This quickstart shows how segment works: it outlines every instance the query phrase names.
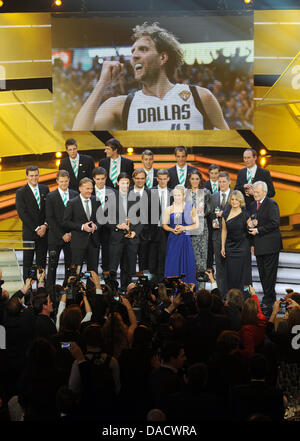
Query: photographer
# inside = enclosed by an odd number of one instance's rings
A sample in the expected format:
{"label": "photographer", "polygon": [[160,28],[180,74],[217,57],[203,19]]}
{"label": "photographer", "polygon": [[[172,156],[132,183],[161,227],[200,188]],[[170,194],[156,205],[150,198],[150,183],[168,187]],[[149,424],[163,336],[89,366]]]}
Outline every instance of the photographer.
{"label": "photographer", "polygon": [[[296,325],[300,325],[300,305],[296,301],[291,298],[287,298],[286,301],[282,300],[277,300],[273,305],[273,310],[266,327],[266,334],[271,341],[276,345],[279,361],[283,361],[293,363],[299,363],[300,359],[300,351],[294,350],[291,342],[295,334],[292,333],[292,328]],[[277,315],[285,308],[288,314],[286,321],[285,330],[283,330],[283,326],[276,330],[274,325]]]}
{"label": "photographer", "polygon": [[[81,282],[81,289],[80,291],[82,295],[82,298],[86,314],[85,315],[80,322],[81,323],[87,322],[91,320],[92,314],[92,312],[91,307],[87,298],[85,285]],[[60,322],[62,314],[66,311],[67,294],[63,293],[60,300],[57,316],[56,321],[56,326],[59,331],[60,331]],[[68,278],[68,283],[69,283],[76,278],[72,276]],[[77,305],[69,305],[69,307],[73,307],[77,306],[81,313],[80,307]],[[67,315],[66,313],[65,316]]]}
{"label": "photographer", "polygon": [[129,320],[129,326],[125,324],[125,323],[120,312],[117,312],[116,303],[112,305],[110,313],[103,327],[103,335],[106,346],[108,353],[118,359],[125,348],[129,348],[132,340],[133,333],[137,325],[137,322],[135,314],[129,301],[123,296],[119,296],[119,302],[126,308]]}
{"label": "photographer", "polygon": [[23,288],[15,293],[7,302],[4,307],[3,316],[3,324],[5,328],[6,336],[6,354],[8,366],[8,377],[6,383],[8,391],[14,394],[17,380],[20,372],[25,362],[25,354],[28,347],[34,337],[35,321],[36,319],[33,308],[25,306],[22,301],[23,297],[28,296],[31,288],[34,281],[30,278],[27,278]]}

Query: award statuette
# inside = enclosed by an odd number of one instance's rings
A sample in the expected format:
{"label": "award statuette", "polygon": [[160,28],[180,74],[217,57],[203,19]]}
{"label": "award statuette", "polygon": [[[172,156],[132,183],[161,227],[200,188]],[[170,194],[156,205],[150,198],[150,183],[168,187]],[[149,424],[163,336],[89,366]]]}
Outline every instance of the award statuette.
{"label": "award statuette", "polygon": [[256,214],[252,214],[250,217],[250,219],[248,223],[248,230],[253,229],[251,228],[255,228],[255,226],[253,222],[256,218],[257,220],[257,216]]}
{"label": "award statuette", "polygon": [[[220,228],[220,224],[218,219],[217,217],[215,219],[214,218],[212,222],[212,226],[214,229],[218,229]],[[220,212],[220,208],[218,207],[215,208],[215,213],[216,215],[217,216],[219,212]]]}
{"label": "award statuette", "polygon": [[[130,238],[131,234],[130,226],[130,222],[129,218],[126,218],[126,224],[129,228],[130,229],[126,232],[125,232],[124,237],[129,238]],[[123,230],[125,231],[127,230]]]}

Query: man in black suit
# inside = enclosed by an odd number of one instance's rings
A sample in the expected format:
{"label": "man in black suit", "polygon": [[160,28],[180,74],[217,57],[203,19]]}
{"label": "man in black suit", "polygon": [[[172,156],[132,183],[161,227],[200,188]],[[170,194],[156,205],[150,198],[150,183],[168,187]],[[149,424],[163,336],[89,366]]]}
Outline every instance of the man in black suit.
{"label": "man in black suit", "polygon": [[248,221],[248,226],[251,227],[249,231],[253,237],[254,253],[256,258],[260,279],[263,289],[262,307],[265,314],[269,316],[272,312],[272,306],[276,298],[275,288],[279,258],[279,254],[282,247],[282,240],[280,230],[280,217],[279,208],[276,202],[267,197],[268,188],[265,182],[259,181],[253,184],[253,192],[255,201],[251,204],[250,213],[257,218]]}
{"label": "man in black suit", "polygon": [[218,179],[220,170],[220,166],[216,164],[211,164],[208,169],[209,173],[209,180],[205,182],[204,186],[213,194],[219,191]]}
{"label": "man in black suit", "polygon": [[[150,190],[145,187],[147,174],[143,168],[138,168],[134,170],[132,177],[134,182],[134,187],[130,188],[129,197],[130,202],[137,202],[136,209],[136,217],[140,219],[143,215],[143,222],[140,223],[144,226],[139,233],[139,245],[138,249],[139,271],[143,272],[144,271],[149,269],[148,266],[149,249],[150,239],[150,232],[151,194]],[[140,209],[138,209],[140,205]]]}
{"label": "man in black suit", "polygon": [[153,371],[150,377],[150,384],[152,396],[152,408],[158,408],[164,411],[168,409],[170,403],[170,399],[173,394],[182,390],[184,385],[182,378],[179,374],[179,372],[183,367],[186,357],[183,345],[174,340],[169,342],[166,342],[162,349],[162,362],[159,368]]}
{"label": "man in black suit", "polygon": [[70,181],[69,188],[73,190],[78,191],[78,185],[81,179],[86,178],[86,177],[92,179],[92,172],[95,166],[94,161],[92,157],[87,155],[79,154],[77,144],[75,139],[66,139],[65,145],[68,156],[61,161],[59,168],[59,170],[64,170],[68,171],[70,177]]}
{"label": "man in black suit", "polygon": [[243,158],[246,168],[241,169],[238,173],[237,178],[235,189],[240,190],[243,194],[245,198],[246,206],[247,210],[249,210],[251,204],[254,200],[253,191],[253,183],[260,181],[264,181],[267,185],[267,196],[270,198],[274,197],[275,191],[270,173],[269,171],[259,167],[256,165],[257,157],[257,152],[253,149],[248,149],[244,151]]}
{"label": "man in black suit", "polygon": [[230,176],[227,172],[223,171],[219,173],[219,177],[218,181],[220,190],[216,193],[211,196],[211,207],[212,209],[210,218],[212,225],[212,242],[214,251],[216,268],[216,275],[217,285],[224,300],[226,294],[225,291],[224,279],[225,275],[225,259],[221,255],[221,243],[222,221],[222,214],[224,210],[228,207],[228,202],[229,196],[231,192],[230,185]]}
{"label": "man in black suit", "polygon": [[110,242],[110,270],[116,272],[121,262],[121,289],[126,289],[132,278],[136,273],[136,265],[139,242],[139,236],[144,227],[141,221],[141,210],[143,217],[147,215],[146,210],[141,209],[141,205],[133,191],[129,192],[130,178],[126,173],[120,173],[117,180],[119,190],[115,208],[114,219],[109,222],[111,231]]}
{"label": "man in black suit", "polygon": [[63,224],[66,230],[71,232],[71,241],[72,263],[73,264],[81,266],[85,260],[87,264],[87,269],[95,271],[98,275],[99,247],[99,233],[97,225],[96,216],[98,205],[94,196],[92,196],[93,190],[93,181],[88,178],[83,178],[79,183],[79,190],[80,194],[68,202],[64,215]]}
{"label": "man in black suit", "polygon": [[69,200],[77,196],[79,192],[69,189],[69,184],[70,180],[68,171],[64,170],[58,170],[56,181],[59,187],[56,190],[48,194],[46,200],[46,217],[49,228],[48,239],[49,258],[47,280],[47,286],[50,290],[55,284],[57,267],[61,250],[63,250],[65,267],[65,279],[66,279],[71,262],[71,249],[70,247],[71,235],[70,231],[66,231],[63,224],[64,213]]}
{"label": "man in black suit", "polygon": [[97,214],[97,219],[98,223],[102,225],[102,227],[99,232],[99,236],[101,247],[101,263],[102,271],[109,272],[109,252],[110,230],[109,226],[107,222],[108,209],[110,204],[114,204],[117,196],[116,190],[106,185],[107,177],[107,171],[102,167],[98,167],[93,170],[93,179],[95,184],[94,189],[94,194],[100,210]]}
{"label": "man in black suit", "polygon": [[177,164],[175,166],[168,169],[170,178],[169,185],[170,189],[174,189],[176,185],[181,184],[187,187],[187,178],[190,173],[196,168],[186,164],[188,155],[187,149],[182,146],[175,148],[175,156]]}
{"label": "man in black suit", "polygon": [[151,150],[146,150],[142,152],[141,158],[146,174],[146,188],[150,189],[156,186],[157,186],[157,169],[153,168],[154,156]]}
{"label": "man in black suit", "polygon": [[[218,193],[219,189],[218,179],[220,171],[220,166],[215,164],[211,164],[208,169],[209,171],[209,180],[204,184],[205,188],[206,188],[213,194]],[[207,268],[212,268],[213,264],[213,260],[214,254],[212,243],[212,226],[210,222],[209,221],[208,225],[209,236],[208,241],[207,266]]]}
{"label": "man in black suit", "polygon": [[33,263],[34,251],[36,254],[36,264],[44,268],[46,267],[47,244],[47,227],[45,212],[45,200],[46,196],[49,192],[48,186],[42,184],[38,184],[39,176],[39,169],[35,166],[29,166],[26,170],[26,175],[28,183],[16,191],[16,208],[19,216],[22,221],[22,235],[23,241],[34,241],[35,245],[35,251],[31,250],[23,250],[23,275],[25,281],[28,276],[28,272]]}
{"label": "man in black suit", "polygon": [[133,161],[130,160],[121,156],[122,150],[122,146],[118,140],[113,137],[106,142],[106,146],[105,150],[106,158],[99,160],[99,166],[104,168],[107,172],[107,185],[110,187],[117,188],[117,178],[120,173],[127,173],[131,179],[134,170],[134,166]]}
{"label": "man in black suit", "polygon": [[162,223],[163,213],[166,207],[171,205],[171,194],[172,190],[168,187],[169,177],[169,173],[167,169],[160,169],[157,173],[158,186],[154,187],[151,191],[151,215],[150,234],[151,238],[149,248],[149,269],[150,273],[155,275],[158,282],[162,282],[164,277],[164,272],[166,249],[168,236],[168,232],[162,228]]}

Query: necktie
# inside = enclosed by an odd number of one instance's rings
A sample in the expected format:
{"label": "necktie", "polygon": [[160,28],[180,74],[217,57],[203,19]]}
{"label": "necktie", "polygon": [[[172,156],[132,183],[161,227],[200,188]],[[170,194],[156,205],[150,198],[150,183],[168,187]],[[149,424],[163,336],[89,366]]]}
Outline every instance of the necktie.
{"label": "necktie", "polygon": [[100,202],[102,207],[104,206],[104,201],[103,194],[99,191],[97,191],[97,196]]}
{"label": "necktie", "polygon": [[117,179],[117,162],[116,160],[112,160],[112,166],[111,177],[111,181],[112,181],[114,186],[116,185]]}
{"label": "necktie", "polygon": [[257,206],[257,211],[260,209],[261,203],[262,202],[258,201]]}
{"label": "necktie", "polygon": [[78,175],[78,167],[77,162],[76,160],[72,160],[72,166],[74,173],[74,174],[77,179]]}
{"label": "necktie", "polygon": [[67,205],[68,199],[68,192],[63,192],[63,202],[66,208]]}
{"label": "necktie", "polygon": [[163,190],[161,193],[160,203],[161,209],[161,213],[159,226],[163,225],[162,224],[162,221],[163,215],[165,208],[165,193]]}
{"label": "necktie", "polygon": [[179,181],[180,185],[184,185],[185,179],[185,170],[180,168],[179,169]]}
{"label": "necktie", "polygon": [[38,188],[35,188],[34,190],[34,194],[39,208],[39,210],[41,206],[40,202],[40,198]]}
{"label": "necktie", "polygon": [[247,169],[247,181],[250,185],[252,181],[251,173],[249,169]]}
{"label": "necktie", "polygon": [[90,215],[91,217],[90,213],[89,202],[89,200],[86,200],[84,201],[86,205],[85,210],[88,221],[90,220]]}
{"label": "necktie", "polygon": [[212,188],[213,194],[217,192],[218,190],[217,183],[213,183],[212,186]]}
{"label": "necktie", "polygon": [[225,206],[226,202],[226,194],[224,193],[222,193],[222,197],[221,206],[222,210]]}
{"label": "necktie", "polygon": [[146,184],[147,188],[151,188],[151,182],[149,177],[149,173],[146,172]]}

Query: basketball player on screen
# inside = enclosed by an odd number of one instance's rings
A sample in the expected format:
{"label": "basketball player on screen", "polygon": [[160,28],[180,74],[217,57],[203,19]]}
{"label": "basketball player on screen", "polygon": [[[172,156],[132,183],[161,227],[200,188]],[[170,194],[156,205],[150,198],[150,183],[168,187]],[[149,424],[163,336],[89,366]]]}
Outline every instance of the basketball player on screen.
{"label": "basketball player on screen", "polygon": [[208,89],[202,87],[183,84],[175,84],[170,81],[176,69],[184,62],[183,51],[179,43],[173,35],[164,29],[160,28],[156,22],[151,25],[145,24],[134,27],[132,38],[133,42],[131,63],[134,73],[135,79],[141,83],[142,89],[133,94],[111,97],[101,104],[105,90],[112,81],[117,81],[125,66],[117,61],[104,61],[99,80],[91,94],[81,108],[74,121],[73,130],[107,130],[111,129],[134,130],[191,130],[214,129],[229,129],[224,119],[221,108],[217,100]]}

